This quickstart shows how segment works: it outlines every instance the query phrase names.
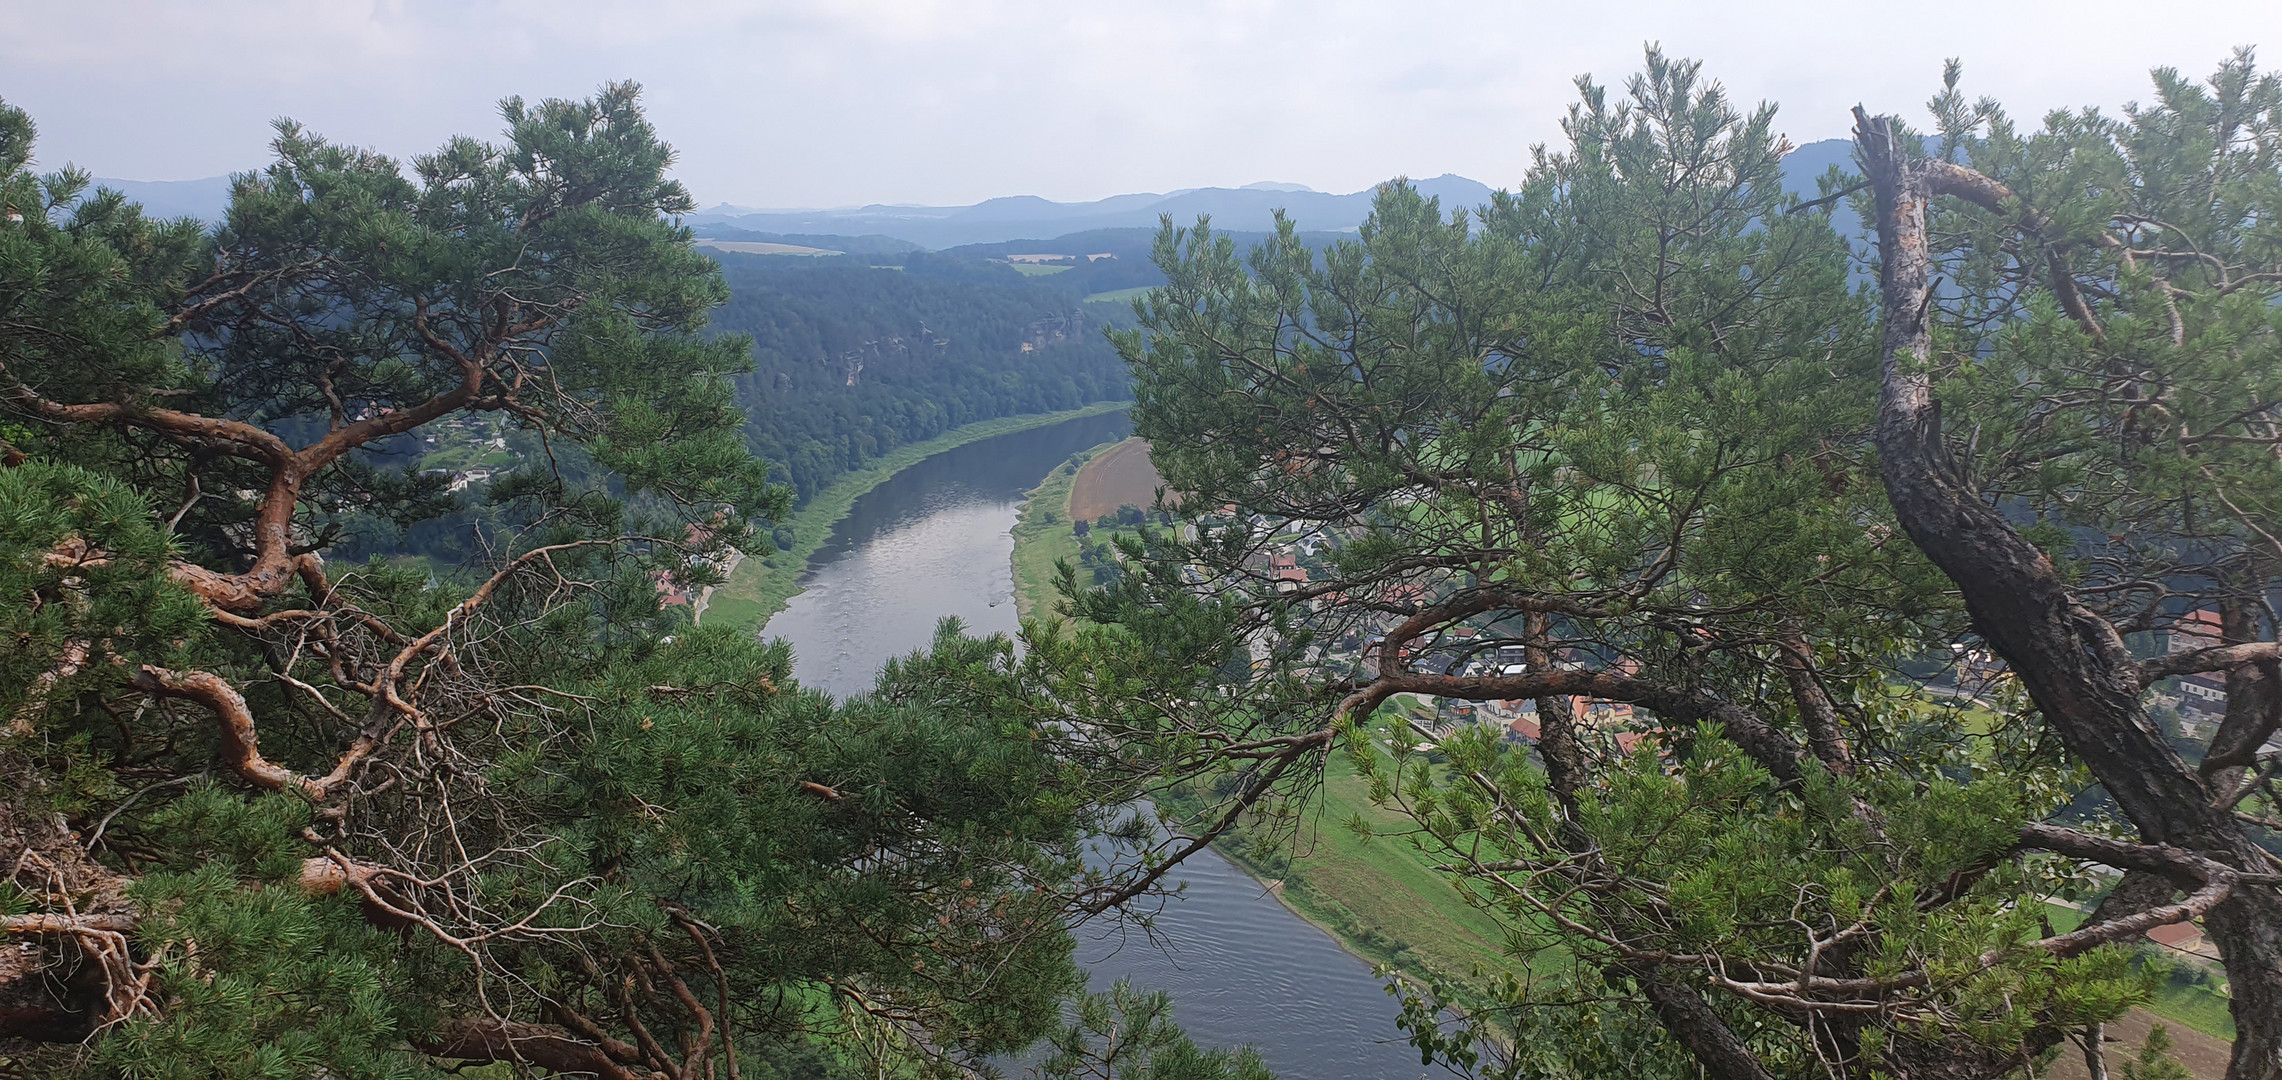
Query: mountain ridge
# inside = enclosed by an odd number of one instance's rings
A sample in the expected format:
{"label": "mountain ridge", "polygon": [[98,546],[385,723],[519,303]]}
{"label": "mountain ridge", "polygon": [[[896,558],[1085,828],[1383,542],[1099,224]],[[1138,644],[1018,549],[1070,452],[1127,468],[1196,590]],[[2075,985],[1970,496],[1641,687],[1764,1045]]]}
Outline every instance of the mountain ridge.
{"label": "mountain ridge", "polygon": [[[1096,200],[1064,203],[1029,194],[1000,196],[965,205],[870,204],[859,207],[758,209],[719,203],[684,218],[703,234],[726,230],[770,234],[888,238],[932,250],[1029,239],[1044,240],[1088,231],[1155,227],[1163,215],[1184,226],[1207,214],[1218,229],[1252,232],[1272,230],[1275,210],[1283,210],[1303,231],[1350,232],[1365,220],[1379,185],[1344,194],[1317,191],[1295,183],[1262,181],[1235,187],[1204,187],[1119,194]],[[98,185],[117,189],[159,216],[190,216],[217,221],[228,199],[228,176],[179,181],[136,181],[97,177]],[[1803,143],[1785,159],[1785,187],[1812,194],[1815,180],[1829,165],[1851,166],[1851,143],[1840,138]],[[1424,194],[1441,199],[1445,212],[1487,203],[1493,188],[1469,177],[1448,173],[1409,181]]]}
{"label": "mountain ridge", "polygon": [[[1164,193],[1130,193],[1085,202],[1061,203],[1033,195],[1000,196],[962,207],[872,206],[822,210],[752,210],[723,203],[688,216],[695,227],[732,227],[751,232],[819,234],[877,233],[937,249],[1029,239],[1047,239],[1072,233],[1125,228],[1153,228],[1165,214],[1186,225],[1202,214],[1211,216],[1216,227],[1240,231],[1272,230],[1275,211],[1282,210],[1303,229],[1319,232],[1351,231],[1362,223],[1380,185],[1345,194],[1324,193],[1296,184],[1263,181],[1238,187],[1200,187]],[[1425,194],[1442,199],[1446,207],[1470,207],[1487,201],[1493,191],[1487,184],[1447,172],[1439,176],[1409,181]]]}

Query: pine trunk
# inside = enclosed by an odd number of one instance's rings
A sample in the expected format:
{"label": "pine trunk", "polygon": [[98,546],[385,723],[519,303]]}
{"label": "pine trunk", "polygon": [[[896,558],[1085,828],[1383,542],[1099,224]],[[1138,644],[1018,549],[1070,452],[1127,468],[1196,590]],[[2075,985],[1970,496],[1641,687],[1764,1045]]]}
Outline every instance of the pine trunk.
{"label": "pine trunk", "polygon": [[[2047,557],[1968,487],[1945,451],[1928,369],[1933,281],[1927,233],[1928,203],[1945,185],[1960,175],[1992,182],[1954,166],[1905,157],[1887,119],[1858,112],[1857,146],[1877,199],[1883,301],[1882,388],[1876,436],[1885,486],[1904,530],[1962,592],[1975,629],[2008,664],[2068,751],[2087,766],[2145,839],[2207,853],[2239,869],[2257,872],[2265,857],[2225,808],[2216,807],[2203,779],[2174,752],[2146,711],[2139,665],[2114,626],[2077,601]],[[2228,1080],[2271,1080],[2282,1075],[2282,902],[2268,885],[2244,885],[2207,914],[2206,929],[2225,957],[2238,1033]]]}

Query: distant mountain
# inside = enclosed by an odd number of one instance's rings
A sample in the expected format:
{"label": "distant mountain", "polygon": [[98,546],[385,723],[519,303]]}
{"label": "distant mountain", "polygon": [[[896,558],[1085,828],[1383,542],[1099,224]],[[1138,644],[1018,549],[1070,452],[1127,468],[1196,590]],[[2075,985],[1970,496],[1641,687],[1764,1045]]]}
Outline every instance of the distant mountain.
{"label": "distant mountain", "polygon": [[146,215],[160,218],[193,217],[212,223],[221,220],[229,201],[230,179],[226,175],[193,180],[173,181],[140,181],[98,177],[94,179],[95,186],[117,190],[142,206]]}
{"label": "distant mountain", "polygon": [[[1184,226],[1209,213],[1217,229],[1262,232],[1272,227],[1272,211],[1282,208],[1304,231],[1337,233],[1354,230],[1366,216],[1376,187],[1342,195],[1319,192],[1294,183],[1260,182],[1237,188],[1202,188],[1120,195],[1090,202],[1060,203],[1034,196],[1005,196],[966,206],[873,205],[835,209],[756,209],[719,204],[686,219],[708,237],[736,239],[731,233],[764,234],[748,237],[861,253],[1049,239],[1090,231],[1155,227],[1161,214]],[[95,184],[121,191],[153,215],[219,221],[229,199],[228,176],[179,181],[141,181],[97,177]],[[1847,139],[1832,139],[1803,144],[1784,160],[1785,187],[1810,198],[1817,194],[1815,181],[1831,164],[1852,172],[1852,145]],[[1454,173],[1412,182],[1420,191],[1440,199],[1445,212],[1488,202],[1490,187]],[[1841,231],[1851,231],[1852,217],[1841,208]]]}
{"label": "distant mountain", "polygon": [[[1178,224],[1191,225],[1199,215],[1210,215],[1216,228],[1238,231],[1263,231],[1272,228],[1274,211],[1281,209],[1301,228],[1313,232],[1352,231],[1367,216],[1376,188],[1341,195],[1318,192],[1297,184],[1258,183],[1239,188],[1201,188],[1169,193],[1136,193],[1079,203],[1060,203],[1033,196],[1000,197],[968,206],[944,207],[874,205],[830,210],[753,210],[723,205],[693,215],[690,222],[700,227],[731,227],[752,232],[783,234],[878,234],[933,248],[1059,237],[1078,232],[1153,227],[1167,214]],[[1492,189],[1472,179],[1449,174],[1412,183],[1424,193],[1441,199],[1445,210],[1474,207],[1488,201]]]}
{"label": "distant mountain", "polygon": [[1784,158],[1782,164],[1786,189],[1812,198],[1816,193],[1816,180],[1833,164],[1846,173],[1854,172],[1853,143],[1848,139],[1827,139],[1800,145]]}
{"label": "distant mountain", "polygon": [[[1848,139],[1829,139],[1801,145],[1783,159],[1782,166],[1785,190],[1810,200],[1819,197],[1818,179],[1832,166],[1849,175],[1856,173],[1852,141]],[[1860,244],[1869,241],[1861,222],[1842,199],[1832,210],[1832,228]],[[1865,272],[1858,267],[1855,272],[1859,276]]]}

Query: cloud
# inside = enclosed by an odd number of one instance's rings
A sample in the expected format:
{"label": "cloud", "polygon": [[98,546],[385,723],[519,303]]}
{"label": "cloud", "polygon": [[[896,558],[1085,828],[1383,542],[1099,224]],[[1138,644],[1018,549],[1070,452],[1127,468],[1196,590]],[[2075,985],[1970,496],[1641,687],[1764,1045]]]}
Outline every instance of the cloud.
{"label": "cloud", "polygon": [[593,0],[97,2],[17,11],[0,43],[0,97],[30,109],[42,126],[41,159],[134,179],[186,178],[257,167],[266,156],[267,120],[287,114],[338,140],[409,156],[458,133],[494,133],[498,98],[578,95],[613,77],[643,81],[656,122],[681,151],[679,172],[703,200],[775,206],[964,201],[1020,192],[1065,199],[1275,178],[1346,192],[1398,173],[1427,177],[1451,170],[1499,185],[1519,179],[1531,144],[1553,139],[1579,73],[1616,84],[1637,67],[1644,40],[1697,58],[1743,101],[1780,100],[1783,128],[1798,140],[1842,136],[1853,103],[1914,113],[1936,85],[1943,57],[1964,57],[1969,92],[1994,95],[2025,119],[2059,106],[2114,106],[2145,95],[2147,69],[2160,64],[2207,72],[2235,45],[2276,41],[2282,10],[2268,0],[2203,2],[2190,17],[2148,18],[2142,3],[1919,3],[1898,19],[1887,8],[1766,0],[1749,4],[1290,0],[877,0],[597,2]]}

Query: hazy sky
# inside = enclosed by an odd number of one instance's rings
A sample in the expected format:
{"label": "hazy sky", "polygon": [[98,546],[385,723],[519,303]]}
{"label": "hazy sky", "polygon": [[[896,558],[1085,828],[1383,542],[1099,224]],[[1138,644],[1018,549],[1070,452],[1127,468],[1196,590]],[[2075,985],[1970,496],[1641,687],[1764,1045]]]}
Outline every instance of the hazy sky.
{"label": "hazy sky", "polygon": [[2146,70],[2161,64],[2204,75],[2237,44],[2265,45],[2268,63],[2282,63],[2282,3],[2275,0],[1881,3],[1775,0],[1484,2],[1297,0],[875,0],[390,0],[23,3],[0,19],[0,98],[28,109],[41,126],[40,161],[128,179],[189,179],[256,167],[265,159],[269,119],[287,115],[330,137],[402,156],[426,150],[453,133],[496,134],[499,97],[573,96],[615,77],[643,82],[653,119],[680,151],[678,172],[702,202],[781,207],[897,202],[952,204],[1017,193],[1074,201],[1124,192],[1277,180],[1345,193],[1393,175],[1460,173],[1499,187],[1518,180],[1532,143],[1554,138],[1578,73],[1617,83],[1637,67],[1644,40],[1700,60],[1741,99],[1781,102],[1780,127],[1798,142],[1844,135],[1853,103],[1920,118],[1945,56],[1964,58],[1968,92],[1997,96],[2019,117],[2086,103],[2110,108],[2147,96]]}

